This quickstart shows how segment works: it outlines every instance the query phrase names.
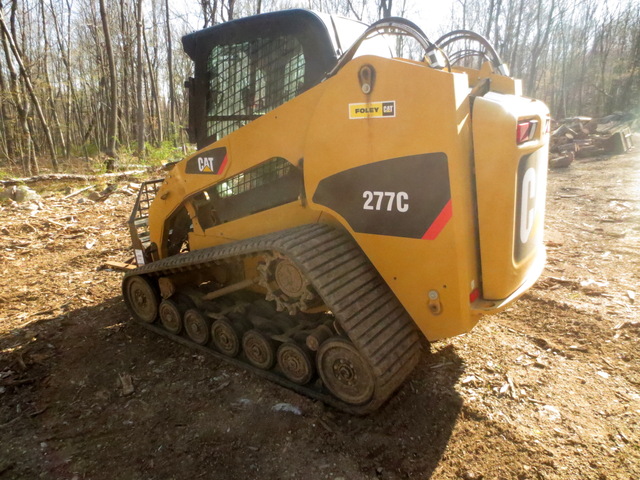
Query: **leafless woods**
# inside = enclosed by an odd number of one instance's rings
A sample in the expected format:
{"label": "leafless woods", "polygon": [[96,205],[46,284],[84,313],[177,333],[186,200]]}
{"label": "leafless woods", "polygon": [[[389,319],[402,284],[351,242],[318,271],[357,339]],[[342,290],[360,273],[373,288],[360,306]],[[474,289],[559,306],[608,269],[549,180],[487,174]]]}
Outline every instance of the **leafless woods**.
{"label": "leafless woods", "polygon": [[392,15],[405,16],[419,23],[432,36],[457,28],[473,29],[492,39],[514,75],[523,79],[526,94],[544,99],[557,117],[579,114],[602,115],[619,110],[640,110],[640,3],[633,0],[453,0],[449,5],[445,24],[432,25],[432,3],[413,0],[199,0],[185,3],[163,0],[0,0],[0,168],[21,168],[25,174],[37,173],[38,167],[69,170],[69,158],[91,158],[102,152],[112,158],[123,152],[144,156],[145,148],[170,149],[185,142],[186,96],[181,84],[190,75],[190,61],[181,51],[180,36],[190,31],[243,16],[298,6],[358,19],[367,22]]}

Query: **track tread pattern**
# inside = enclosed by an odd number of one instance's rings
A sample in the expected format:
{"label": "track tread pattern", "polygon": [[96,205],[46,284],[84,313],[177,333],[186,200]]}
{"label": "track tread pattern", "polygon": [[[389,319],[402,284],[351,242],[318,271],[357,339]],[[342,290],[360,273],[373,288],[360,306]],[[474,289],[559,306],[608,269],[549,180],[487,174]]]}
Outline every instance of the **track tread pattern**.
{"label": "track tread pattern", "polygon": [[[417,362],[420,354],[419,334],[415,324],[356,243],[346,234],[325,224],[312,224],[215,247],[190,252],[163,259],[127,272],[125,278],[136,275],[161,276],[181,271],[197,269],[230,258],[270,251],[276,251],[288,257],[298,264],[338,321],[348,337],[370,364],[376,377],[376,389],[373,399],[364,406],[339,408],[357,413],[365,413],[375,410],[402,384]],[[315,392],[311,391],[307,395],[318,397]],[[333,405],[342,403],[334,400]]]}

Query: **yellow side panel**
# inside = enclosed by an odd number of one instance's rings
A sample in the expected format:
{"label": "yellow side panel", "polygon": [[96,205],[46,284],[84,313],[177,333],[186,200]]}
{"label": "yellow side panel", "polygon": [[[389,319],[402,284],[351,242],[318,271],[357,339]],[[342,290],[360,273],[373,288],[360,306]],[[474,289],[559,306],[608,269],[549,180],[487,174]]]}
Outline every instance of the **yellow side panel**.
{"label": "yellow side panel", "polygon": [[[473,197],[467,76],[437,71],[415,63],[361,56],[347,65],[333,78],[323,84],[324,91],[311,122],[305,148],[305,186],[310,206],[336,217],[350,232],[423,332],[431,340],[452,336],[470,330],[478,319],[470,311],[470,294],[479,284]],[[366,232],[379,229],[375,226],[359,227],[360,218],[371,214],[371,210],[388,210],[391,223],[397,218],[434,207],[428,203],[418,204],[409,194],[408,183],[425,185],[423,190],[439,186],[429,178],[431,165],[442,174],[451,198],[433,223],[440,225],[432,238],[409,238],[381,225],[379,235]],[[375,68],[375,84],[369,96],[363,93],[358,80],[358,70],[366,64]],[[388,178],[374,178],[377,171],[388,172]],[[358,210],[344,215],[342,204]],[[430,237],[423,229],[416,237]],[[323,193],[327,183],[335,185]],[[429,299],[429,294],[437,296],[436,302]],[[395,185],[386,190],[379,185]],[[411,165],[424,166],[414,171]],[[340,187],[343,178],[350,178]]]}
{"label": "yellow side panel", "polygon": [[[160,247],[160,258],[166,256],[163,239],[165,233],[165,220],[191,196],[227,178],[274,157],[281,157],[296,165],[303,157],[303,149],[310,117],[313,113],[315,105],[322,93],[322,88],[315,88],[310,90],[209,146],[202,149],[178,163],[167,176],[150,208],[150,225],[151,241]],[[210,152],[217,149],[226,151],[226,158],[215,165],[220,169],[216,172],[208,170],[194,173],[189,167],[197,160],[203,159],[201,163],[206,167]],[[281,223],[267,220],[264,225],[255,230],[264,233],[275,231]],[[215,233],[217,240],[212,239],[212,243],[218,243],[221,236]],[[251,233],[245,228],[246,237],[256,236]],[[298,221],[306,221],[308,217],[302,217]],[[230,230],[224,225],[223,232]],[[291,219],[293,225],[300,224]]]}
{"label": "yellow side panel", "polygon": [[[333,77],[176,165],[162,186],[150,210],[152,240],[160,246],[160,256],[166,255],[163,245],[165,219],[185,202],[216,183],[275,157],[283,158],[303,171],[304,189],[299,200],[203,230],[191,211],[194,228],[188,239],[193,250],[315,222],[338,223],[348,230],[428,339],[435,340],[466,332],[476,324],[480,310],[472,307],[482,285],[485,298],[513,292],[535,260],[538,248],[513,264],[515,217],[517,159],[540,146],[513,147],[511,137],[518,108],[531,115],[533,102],[526,100],[510,102],[520,107],[505,106],[497,100],[476,99],[472,145],[468,75],[435,70],[418,63],[364,56],[349,62]],[[367,94],[363,93],[358,74],[364,65],[375,71],[373,89]],[[542,220],[537,209],[536,216],[526,216],[524,222],[534,221],[531,231],[537,240]],[[476,215],[475,188],[479,190],[479,219]],[[475,166],[479,171],[477,180],[474,176],[473,146],[477,154]],[[494,161],[509,167],[504,171],[491,166]],[[546,109],[532,110],[542,118]],[[491,209],[495,209],[497,221],[491,218]],[[506,226],[502,218],[511,219]]]}
{"label": "yellow side panel", "polygon": [[[498,300],[507,298],[525,282],[533,283],[541,271],[539,266],[544,262],[543,228],[546,185],[547,159],[549,135],[544,132],[548,117],[548,110],[542,102],[515,96],[491,93],[475,100],[473,114],[473,134],[479,219],[483,299]],[[518,119],[538,121],[535,138],[519,145],[515,142]]]}
{"label": "yellow side panel", "polygon": [[249,238],[306,224],[319,222],[320,213],[303,207],[300,203],[295,202],[267,210],[205,230],[203,234],[191,233],[189,237],[190,247],[195,250],[226,243],[232,241]]}

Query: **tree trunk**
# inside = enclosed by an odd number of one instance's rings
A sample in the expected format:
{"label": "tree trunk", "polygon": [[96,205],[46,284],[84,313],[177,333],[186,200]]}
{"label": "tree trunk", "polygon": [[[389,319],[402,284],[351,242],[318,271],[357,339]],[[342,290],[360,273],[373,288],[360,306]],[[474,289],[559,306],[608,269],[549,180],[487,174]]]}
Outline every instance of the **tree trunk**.
{"label": "tree trunk", "polygon": [[[169,133],[175,147],[176,143],[175,127],[176,119],[176,108],[173,66],[172,43],[171,25],[169,11],[169,0],[165,0],[166,24],[167,48],[168,78],[169,76],[169,101],[170,105],[169,120]],[[260,10],[260,0],[258,2],[258,10]]]}
{"label": "tree trunk", "polygon": [[47,32],[47,26],[45,16],[45,9],[44,0],[40,0],[40,4],[41,10],[42,30],[43,46],[44,50],[43,55],[43,72],[46,86],[47,98],[51,111],[51,116],[57,132],[62,150],[65,154],[66,157],[68,157],[67,147],[62,130],[59,119],[57,114],[52,85],[49,75],[49,50],[50,50]]}
{"label": "tree trunk", "polygon": [[159,108],[159,98],[157,77],[154,73],[155,69],[151,57],[149,50],[149,44],[143,29],[143,37],[144,49],[146,58],[149,84],[151,92],[151,101],[149,105],[150,112],[150,116],[155,118],[156,122],[155,129],[151,129],[155,138],[157,143],[161,143],[163,140],[162,125],[162,121]]}
{"label": "tree trunk", "polygon": [[379,14],[379,18],[388,18],[392,16],[391,11],[392,13],[393,0],[379,0],[378,8]]}
{"label": "tree trunk", "polygon": [[538,5],[538,9],[536,19],[537,30],[534,45],[531,52],[531,59],[527,85],[527,91],[529,95],[533,95],[536,91],[536,85],[538,77],[538,64],[543,52],[547,48],[550,33],[553,25],[553,16],[556,4],[556,0],[552,0],[547,17],[546,22],[542,20],[543,13],[543,6],[541,1]]}
{"label": "tree trunk", "polygon": [[4,34],[9,47],[18,65],[20,74],[35,108],[46,138],[50,153],[53,168],[56,173],[59,169],[56,155],[55,148],[50,130],[35,92],[29,75],[25,68],[22,58],[18,50],[13,37],[5,22],[3,7],[0,3],[0,28]]}
{"label": "tree trunk", "polygon": [[[2,124],[3,138],[5,142],[5,154],[8,161],[13,163],[13,158],[15,154],[15,149],[13,135],[13,118],[5,98],[0,98],[1,105],[0,112],[2,119]],[[8,90],[3,70],[0,68],[0,91],[7,92]]]}
{"label": "tree trunk", "polygon": [[227,13],[228,13],[227,17],[227,21],[233,20],[235,18],[234,16],[235,0],[227,0]]}
{"label": "tree trunk", "polygon": [[136,11],[137,32],[136,37],[136,121],[137,143],[137,156],[143,159],[145,151],[145,134],[144,115],[143,92],[143,71],[144,67],[143,62],[143,44],[142,40],[143,34],[142,0],[137,0]]}
{"label": "tree trunk", "polygon": [[129,135],[132,128],[132,121],[133,115],[131,105],[133,87],[131,78],[135,75],[135,66],[133,46],[134,35],[130,27],[129,15],[130,11],[128,2],[124,1],[119,3],[120,22],[121,48],[118,54],[121,58],[120,98],[122,99],[118,117],[119,123],[120,140],[126,145],[130,145]]}
{"label": "tree trunk", "polygon": [[105,40],[105,46],[108,64],[110,85],[109,94],[109,107],[107,123],[107,143],[105,147],[105,152],[109,157],[116,158],[117,114],[118,94],[116,70],[108,22],[104,0],[99,0],[101,21]]}

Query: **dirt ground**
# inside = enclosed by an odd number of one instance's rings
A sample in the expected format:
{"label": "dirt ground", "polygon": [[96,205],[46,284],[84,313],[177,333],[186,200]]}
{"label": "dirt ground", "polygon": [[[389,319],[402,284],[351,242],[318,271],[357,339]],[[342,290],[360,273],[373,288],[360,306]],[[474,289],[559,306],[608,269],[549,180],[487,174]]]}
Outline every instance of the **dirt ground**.
{"label": "dirt ground", "polygon": [[121,188],[104,201],[94,202],[81,194],[69,198],[55,185],[45,186],[41,205],[0,203],[0,478],[5,479],[343,479],[626,479],[640,479],[640,184],[640,147],[632,153],[611,158],[578,162],[549,176],[546,271],[533,289],[505,312],[484,318],[470,334],[436,343],[398,394],[376,413],[362,418],[344,414],[132,325],[120,295],[121,272],[97,269],[107,260],[121,261],[130,255],[126,222],[134,197]]}

